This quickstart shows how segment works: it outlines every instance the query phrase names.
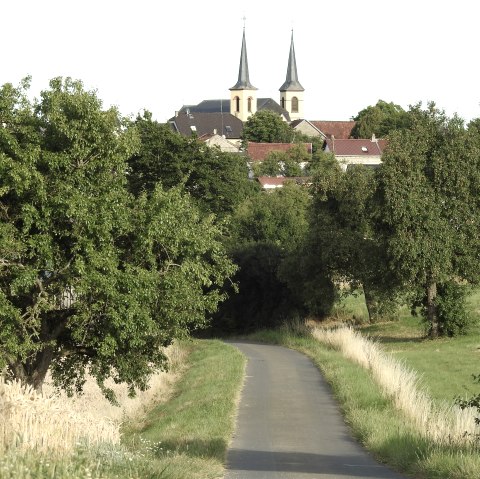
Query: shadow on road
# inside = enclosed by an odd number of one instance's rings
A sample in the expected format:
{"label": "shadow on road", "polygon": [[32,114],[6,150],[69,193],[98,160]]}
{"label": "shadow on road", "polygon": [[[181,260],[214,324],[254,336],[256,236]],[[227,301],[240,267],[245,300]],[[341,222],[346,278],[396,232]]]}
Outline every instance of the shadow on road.
{"label": "shadow on road", "polygon": [[277,452],[231,449],[228,454],[227,467],[230,471],[287,472],[302,474],[312,474],[331,475],[337,477],[370,479],[384,479],[386,475],[384,466],[362,458],[357,455],[353,456],[343,455],[339,456],[297,452]]}

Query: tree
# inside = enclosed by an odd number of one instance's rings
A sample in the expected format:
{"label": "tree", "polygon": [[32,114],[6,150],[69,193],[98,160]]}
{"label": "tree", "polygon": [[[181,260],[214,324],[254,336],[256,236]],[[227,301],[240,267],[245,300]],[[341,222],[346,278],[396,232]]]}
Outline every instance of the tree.
{"label": "tree", "polygon": [[378,201],[381,209],[380,233],[384,236],[387,246],[391,270],[396,272],[401,282],[408,288],[423,290],[430,336],[435,337],[442,333],[439,318],[437,291],[439,285],[451,282],[467,281],[475,284],[479,281],[478,256],[480,245],[480,136],[477,129],[465,129],[462,120],[455,116],[449,119],[431,103],[425,111],[418,105],[409,110],[410,128],[390,132],[389,145],[382,158],[383,163],[380,172]]}
{"label": "tree", "polygon": [[346,282],[354,286],[361,286],[364,291],[370,322],[393,316],[395,311],[395,298],[397,289],[388,267],[384,243],[375,230],[375,223],[379,212],[374,200],[377,182],[375,171],[359,164],[343,172],[335,159],[331,157],[318,164],[313,185],[314,194],[311,217],[309,246],[307,256],[312,264],[319,263],[322,278],[328,271],[328,276],[338,282]]}
{"label": "tree", "polygon": [[292,183],[287,183],[283,188],[272,192],[262,192],[244,201],[237,209],[231,219],[231,235],[228,239],[228,249],[239,269],[234,279],[239,288],[238,294],[232,295],[221,307],[214,324],[217,328],[226,330],[246,331],[262,327],[274,326],[295,314],[305,312],[303,301],[290,286],[287,271],[282,271],[282,264],[300,247],[308,225],[306,216],[310,198],[307,190]]}
{"label": "tree", "polygon": [[95,93],[85,91],[79,81],[58,78],[51,81],[49,90],[42,92],[38,103],[32,106],[26,97],[27,83],[18,88],[8,84],[0,89],[0,238],[0,370],[6,366],[11,376],[40,389],[49,368],[56,383],[70,391],[81,390],[87,369],[93,375],[108,397],[113,396],[103,383],[109,377],[128,384],[132,394],[136,388],[145,389],[150,374],[166,364],[161,348],[193,328],[202,327],[222,296],[219,289],[234,269],[218,239],[224,234],[211,217],[204,217],[187,197],[177,189],[165,191],[158,186],[149,195],[141,194],[135,199],[126,189],[127,160],[139,146],[135,129],[113,109],[104,110]]}
{"label": "tree", "polygon": [[409,119],[407,113],[401,106],[397,105],[392,102],[388,103],[380,99],[375,106],[370,106],[360,111],[353,119],[357,122],[352,131],[353,138],[371,138],[374,133],[378,139],[388,136],[391,131],[408,127]]}
{"label": "tree", "polygon": [[294,131],[278,114],[268,110],[260,110],[248,118],[248,119],[244,124],[242,136],[243,142],[245,144],[249,141],[256,142],[279,143],[291,143],[294,138]]}
{"label": "tree", "polygon": [[275,176],[280,175],[288,177],[295,177],[303,175],[303,167],[310,161],[311,157],[303,144],[294,144],[286,151],[272,151],[268,153],[264,161],[254,165],[254,172],[256,176],[260,176],[264,175],[269,176]]}
{"label": "tree", "polygon": [[256,191],[256,185],[248,179],[248,167],[242,156],[223,152],[216,148],[210,148],[196,138],[186,138],[172,131],[169,126],[154,121],[150,112],[144,112],[143,116],[137,117],[135,123],[141,142],[139,150],[129,158],[129,181],[130,189],[137,197],[142,191],[151,192],[159,182],[165,187],[170,188],[181,184],[201,206],[203,209],[222,215],[232,212],[235,206]]}

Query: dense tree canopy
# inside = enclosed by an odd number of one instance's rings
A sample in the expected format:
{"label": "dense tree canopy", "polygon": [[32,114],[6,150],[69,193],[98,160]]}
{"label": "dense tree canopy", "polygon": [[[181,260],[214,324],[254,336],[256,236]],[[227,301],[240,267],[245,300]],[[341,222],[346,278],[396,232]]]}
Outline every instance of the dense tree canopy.
{"label": "dense tree canopy", "polygon": [[238,207],[231,220],[231,234],[228,248],[239,268],[235,279],[238,283],[239,293],[230,297],[220,308],[220,314],[215,323],[223,329],[227,328],[244,331],[266,326],[272,326],[294,314],[304,311],[302,300],[289,286],[287,275],[281,275],[283,262],[299,248],[308,227],[307,218],[307,209],[310,202],[310,198],[307,190],[294,184],[287,183],[284,188],[271,192],[262,192],[246,200]]}
{"label": "dense tree canopy", "polygon": [[135,198],[127,190],[127,161],[140,146],[136,130],[113,109],[104,110],[95,93],[84,90],[79,81],[54,79],[33,106],[26,96],[28,83],[16,88],[6,83],[0,91],[0,369],[6,367],[13,376],[39,388],[49,367],[58,384],[64,387],[81,389],[87,368],[102,386],[108,376],[128,384],[131,389],[144,388],[151,372],[163,366],[165,359],[161,349],[175,338],[205,323],[206,314],[213,311],[221,297],[219,288],[234,269],[218,239],[224,233],[178,189],[164,190],[159,186],[153,187],[149,195],[140,194]]}
{"label": "dense tree canopy", "polygon": [[357,122],[352,131],[353,138],[371,138],[373,134],[378,138],[383,138],[389,135],[391,131],[408,127],[409,123],[409,117],[404,109],[400,106],[392,102],[388,103],[380,99],[376,105],[368,107],[362,110],[353,118]]}
{"label": "dense tree canopy", "polygon": [[377,186],[376,172],[361,165],[356,165],[343,172],[335,158],[325,158],[316,170],[313,188],[314,194],[309,235],[310,239],[307,254],[310,262],[322,265],[321,276],[325,274],[323,270],[327,271],[330,278],[338,282],[348,283],[354,287],[361,286],[364,290],[369,318],[372,322],[393,314],[396,288],[394,279],[389,271],[384,243],[375,230],[375,225],[378,218],[378,206],[374,200]]}
{"label": "dense tree canopy", "polygon": [[200,205],[204,209],[222,215],[233,212],[234,207],[255,191],[255,184],[248,180],[248,168],[243,156],[223,152],[216,148],[210,148],[196,138],[186,138],[172,131],[169,125],[159,123],[153,120],[150,112],[144,112],[143,116],[139,116],[135,123],[141,142],[139,150],[129,158],[129,182],[131,191],[136,195],[144,191],[151,192],[159,181],[167,189],[181,184]]}
{"label": "dense tree canopy", "polygon": [[381,209],[381,232],[387,243],[391,266],[405,285],[423,289],[426,300],[427,314],[432,337],[442,333],[438,318],[437,286],[452,281],[465,280],[475,284],[479,279],[480,219],[480,136],[476,128],[465,129],[462,120],[456,117],[449,118],[431,104],[425,111],[419,106],[413,107],[409,113],[411,125],[409,129],[398,130],[390,133],[389,146],[383,157],[383,164],[380,171],[379,202]]}
{"label": "dense tree canopy", "polygon": [[294,139],[294,130],[290,127],[288,123],[283,120],[281,116],[274,112],[267,110],[261,110],[252,115],[244,124],[242,137],[245,144],[248,141],[274,143],[291,143]]}

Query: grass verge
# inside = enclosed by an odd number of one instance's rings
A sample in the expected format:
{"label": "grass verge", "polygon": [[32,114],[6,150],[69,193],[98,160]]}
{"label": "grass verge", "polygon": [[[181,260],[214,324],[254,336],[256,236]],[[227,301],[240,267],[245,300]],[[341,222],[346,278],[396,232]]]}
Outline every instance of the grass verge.
{"label": "grass verge", "polygon": [[34,451],[17,451],[10,449],[0,457],[0,478],[5,479],[137,479],[205,479],[222,477],[225,454],[233,429],[236,402],[244,375],[245,359],[238,350],[219,341],[192,341],[186,346],[189,350],[186,370],[176,384],[174,394],[168,401],[153,408],[136,421],[124,424],[122,445],[103,444],[97,445],[79,444],[72,455],[41,454]]}
{"label": "grass verge", "polygon": [[480,475],[480,455],[477,449],[470,447],[460,447],[446,444],[439,446],[421,435],[405,418],[383,394],[367,370],[344,358],[341,353],[322,344],[306,333],[300,334],[296,331],[286,327],[276,331],[264,331],[256,333],[251,339],[282,345],[302,352],[311,358],[320,369],[331,386],[354,436],[381,461],[400,471],[419,477],[431,479],[477,479]]}

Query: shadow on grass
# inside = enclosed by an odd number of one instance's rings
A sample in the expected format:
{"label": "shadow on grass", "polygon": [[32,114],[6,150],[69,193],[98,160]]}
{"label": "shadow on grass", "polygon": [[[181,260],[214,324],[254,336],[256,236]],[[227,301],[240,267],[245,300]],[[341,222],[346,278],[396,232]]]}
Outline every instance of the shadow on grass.
{"label": "shadow on grass", "polygon": [[218,438],[212,439],[180,439],[176,440],[172,439],[167,439],[158,444],[154,452],[157,457],[164,457],[164,456],[172,453],[179,454],[184,454],[191,457],[210,458],[223,462],[225,456],[225,452],[228,446],[225,440]]}
{"label": "shadow on grass", "polygon": [[376,341],[383,343],[393,344],[400,343],[418,343],[427,342],[429,338],[421,337],[399,337],[384,335],[371,335],[371,338]]}

